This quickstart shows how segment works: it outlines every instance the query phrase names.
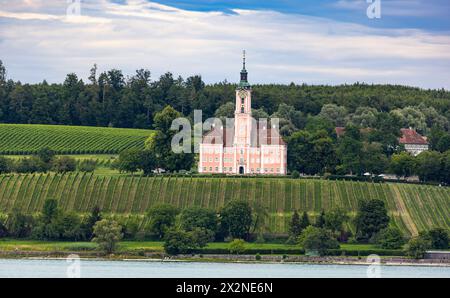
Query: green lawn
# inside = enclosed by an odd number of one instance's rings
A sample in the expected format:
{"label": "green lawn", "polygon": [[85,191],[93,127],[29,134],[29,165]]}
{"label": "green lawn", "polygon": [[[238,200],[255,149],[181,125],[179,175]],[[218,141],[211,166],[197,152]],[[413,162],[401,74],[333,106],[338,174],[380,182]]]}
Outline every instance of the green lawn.
{"label": "green lawn", "polygon": [[94,250],[97,248],[97,244],[89,242],[49,242],[45,241],[23,240],[11,240],[0,240],[0,251],[12,251],[16,250],[25,251],[42,251],[46,252],[55,251],[72,251]]}
{"label": "green lawn", "polygon": [[[95,243],[87,242],[54,242],[25,240],[12,240],[9,239],[0,241],[0,251],[12,251],[16,250],[25,251],[42,251],[46,252],[57,251],[83,251],[94,250],[98,247]],[[119,246],[119,251],[141,251],[139,250],[161,252],[163,251],[163,242],[147,241],[122,241]],[[246,243],[246,249],[277,250],[290,250],[298,248],[298,246],[282,244],[268,243],[258,244],[260,243]],[[340,248],[349,251],[361,251],[378,249],[376,246],[367,244],[342,244]],[[209,243],[206,249],[228,249],[229,245],[228,243],[217,243]]]}

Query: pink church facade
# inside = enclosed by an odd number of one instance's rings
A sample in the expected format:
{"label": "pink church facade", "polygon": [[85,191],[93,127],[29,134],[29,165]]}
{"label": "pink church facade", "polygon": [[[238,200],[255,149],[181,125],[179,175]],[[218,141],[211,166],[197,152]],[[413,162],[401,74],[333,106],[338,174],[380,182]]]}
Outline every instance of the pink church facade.
{"label": "pink church facade", "polygon": [[199,147],[200,153],[198,165],[198,173],[215,174],[242,175],[286,175],[287,171],[287,146],[279,134],[278,126],[268,125],[266,121],[259,121],[258,124],[252,116],[251,104],[252,94],[252,90],[247,78],[247,72],[245,66],[245,55],[244,58],[244,64],[241,73],[241,82],[236,90],[235,111],[235,116],[233,126],[225,126],[215,127],[208,133],[203,138]]}

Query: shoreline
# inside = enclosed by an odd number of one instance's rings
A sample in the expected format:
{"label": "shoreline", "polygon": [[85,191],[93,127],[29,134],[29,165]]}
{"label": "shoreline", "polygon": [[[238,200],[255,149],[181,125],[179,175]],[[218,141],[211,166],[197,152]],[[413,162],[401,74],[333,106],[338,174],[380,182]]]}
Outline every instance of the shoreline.
{"label": "shoreline", "polygon": [[[0,259],[7,260],[65,260],[70,256],[79,256],[80,260],[85,261],[99,261],[134,262],[165,262],[174,263],[178,262],[211,263],[246,264],[277,264],[281,265],[286,264],[311,265],[330,265],[367,266],[375,264],[366,260],[366,258],[348,257],[319,257],[291,256],[284,260],[282,256],[266,255],[261,255],[261,260],[256,260],[255,255],[186,255],[172,256],[168,257],[163,254],[150,254],[143,256],[138,256],[130,254],[119,254],[107,256],[99,253],[85,252],[50,252],[28,251],[0,251]],[[400,266],[423,267],[437,267],[446,268],[450,267],[450,260],[430,260],[422,259],[418,260],[401,257],[381,257],[380,262],[380,266]]]}

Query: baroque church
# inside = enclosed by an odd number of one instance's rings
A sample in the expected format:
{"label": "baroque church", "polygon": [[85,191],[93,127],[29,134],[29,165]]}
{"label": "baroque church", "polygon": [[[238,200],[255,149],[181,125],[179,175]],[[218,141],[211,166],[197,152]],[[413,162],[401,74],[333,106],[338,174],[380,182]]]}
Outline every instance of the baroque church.
{"label": "baroque church", "polygon": [[246,69],[246,60],[244,51],[243,64],[243,68],[240,74],[240,82],[236,90],[235,109],[235,117],[232,126],[214,126],[202,139],[200,144],[199,173],[216,174],[241,175],[286,175],[287,167],[287,146],[280,135],[278,126],[261,119],[257,122],[252,116],[251,99],[252,101],[252,88],[248,81],[248,73]]}

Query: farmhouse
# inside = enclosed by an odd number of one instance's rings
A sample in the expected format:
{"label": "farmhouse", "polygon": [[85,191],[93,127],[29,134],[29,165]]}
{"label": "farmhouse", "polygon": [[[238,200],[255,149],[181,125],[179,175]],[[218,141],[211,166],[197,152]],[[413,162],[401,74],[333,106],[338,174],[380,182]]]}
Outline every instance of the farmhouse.
{"label": "farmhouse", "polygon": [[243,68],[240,75],[240,82],[236,90],[235,109],[235,117],[232,126],[216,126],[208,133],[204,136],[200,146],[199,173],[254,175],[286,175],[287,167],[287,146],[279,134],[278,126],[270,124],[266,121],[259,121],[258,124],[254,118],[253,120],[251,107],[252,89],[248,81],[248,74],[246,68],[245,53],[244,51],[243,64]]}
{"label": "farmhouse", "polygon": [[404,145],[406,151],[410,153],[415,156],[416,156],[423,152],[423,151],[427,151],[429,149],[429,145],[427,139],[418,133],[414,129],[408,128],[410,129],[403,128],[405,129],[401,129],[402,136],[399,139],[399,143],[403,145]]}
{"label": "farmhouse", "polygon": [[[402,137],[398,138],[399,144],[403,145],[406,151],[410,153],[411,155],[416,156],[425,151],[429,150],[429,144],[426,137],[421,135],[415,130],[411,128],[401,128],[401,136]],[[335,130],[337,136],[342,137],[345,133],[345,127],[336,127]],[[361,129],[361,133],[362,132],[366,131],[371,129],[367,127],[365,130]]]}

